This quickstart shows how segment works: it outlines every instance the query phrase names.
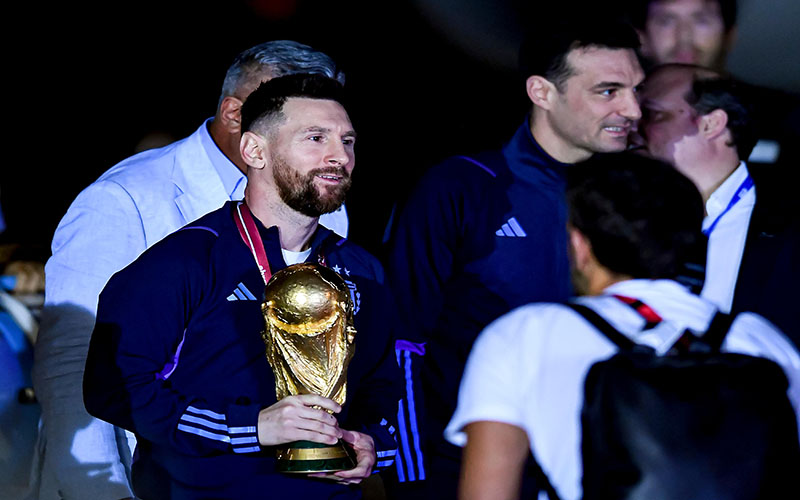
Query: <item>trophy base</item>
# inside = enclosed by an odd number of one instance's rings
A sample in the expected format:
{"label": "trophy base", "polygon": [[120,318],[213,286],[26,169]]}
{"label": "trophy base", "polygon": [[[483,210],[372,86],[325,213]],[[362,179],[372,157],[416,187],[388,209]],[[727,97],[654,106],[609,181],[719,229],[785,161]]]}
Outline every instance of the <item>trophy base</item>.
{"label": "trophy base", "polygon": [[335,446],[307,441],[295,441],[278,448],[276,470],[283,473],[305,473],[334,472],[352,469],[357,465],[351,450],[340,440]]}

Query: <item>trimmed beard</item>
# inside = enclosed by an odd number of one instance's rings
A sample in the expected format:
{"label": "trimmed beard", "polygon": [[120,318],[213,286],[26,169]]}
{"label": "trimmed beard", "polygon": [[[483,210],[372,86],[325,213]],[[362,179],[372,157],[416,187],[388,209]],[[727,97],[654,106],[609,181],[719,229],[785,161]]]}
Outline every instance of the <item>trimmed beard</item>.
{"label": "trimmed beard", "polygon": [[[310,217],[318,218],[323,214],[332,212],[339,208],[345,201],[346,194],[352,183],[350,175],[343,167],[327,167],[313,169],[303,176],[295,169],[279,154],[275,153],[271,157],[273,176],[279,195],[284,203],[292,209]],[[341,176],[341,182],[337,185],[325,186],[321,188],[322,192],[314,184],[314,178],[321,174],[332,174]]]}

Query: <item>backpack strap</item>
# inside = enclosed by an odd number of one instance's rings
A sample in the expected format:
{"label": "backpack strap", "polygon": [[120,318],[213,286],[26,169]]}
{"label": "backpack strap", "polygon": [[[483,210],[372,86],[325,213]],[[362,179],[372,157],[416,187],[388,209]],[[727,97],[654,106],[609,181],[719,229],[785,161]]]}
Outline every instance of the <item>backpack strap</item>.
{"label": "backpack strap", "polygon": [[717,311],[705,333],[699,336],[687,329],[683,333],[669,349],[667,354],[674,355],[686,354],[692,352],[718,352],[728,333],[735,317],[729,314]]}
{"label": "backpack strap", "polygon": [[620,350],[628,351],[632,350],[639,345],[618,331],[607,321],[595,311],[587,306],[575,303],[567,303],[566,305],[582,316],[588,322],[598,330],[613,343],[618,346]]}
{"label": "backpack strap", "polygon": [[720,349],[730,329],[732,323],[735,318],[733,315],[717,311],[710,324],[708,329],[703,335],[700,340],[716,351]]}
{"label": "backpack strap", "polygon": [[[673,345],[668,352],[675,354],[684,353],[692,351],[718,351],[725,339],[735,318],[729,314],[717,311],[705,333],[699,338],[687,329]],[[566,305],[579,314],[612,342],[622,350],[632,350],[643,347],[618,331],[606,320],[592,309],[585,305],[574,303],[567,303]]]}

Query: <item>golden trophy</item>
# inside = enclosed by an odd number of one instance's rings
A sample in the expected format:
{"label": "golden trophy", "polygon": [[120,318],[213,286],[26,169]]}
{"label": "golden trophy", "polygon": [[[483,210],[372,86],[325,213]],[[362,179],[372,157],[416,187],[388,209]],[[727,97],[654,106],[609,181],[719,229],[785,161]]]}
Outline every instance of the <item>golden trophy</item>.
{"label": "golden trophy", "polygon": [[[275,273],[267,283],[262,311],[265,321],[265,329],[262,336],[266,346],[266,355],[274,373],[277,399],[299,394],[317,394],[333,400],[342,406],[346,398],[346,370],[354,352],[353,305],[347,285],[337,273],[323,266],[314,264],[295,264]],[[341,440],[334,446],[307,441],[297,441],[277,447],[277,469],[282,472],[293,473],[328,472],[351,469],[357,466],[352,451]]]}

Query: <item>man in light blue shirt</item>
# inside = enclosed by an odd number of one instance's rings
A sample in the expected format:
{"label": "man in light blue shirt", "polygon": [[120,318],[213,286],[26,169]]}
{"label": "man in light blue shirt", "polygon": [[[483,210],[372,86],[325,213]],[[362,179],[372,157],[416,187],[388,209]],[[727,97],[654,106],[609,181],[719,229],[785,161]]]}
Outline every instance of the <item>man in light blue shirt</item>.
{"label": "man in light blue shirt", "polygon": [[[46,266],[46,301],[35,353],[34,382],[37,396],[42,405],[42,426],[39,439],[39,456],[32,475],[32,495],[38,499],[85,498],[114,500],[133,496],[129,484],[130,462],[135,439],[110,425],[89,416],[82,403],[81,383],[90,335],[94,325],[98,295],[109,278],[166,235],[230,201],[242,198],[246,182],[244,163],[239,152],[241,108],[247,96],[264,80],[292,73],[318,73],[343,82],[344,76],[327,55],[293,41],[272,41],[251,48],[238,55],[226,73],[216,114],[188,137],[159,149],[143,152],[118,163],[78,195],[57,228],[52,245],[53,254]],[[346,237],[347,215],[341,210],[323,217],[320,223]]]}

